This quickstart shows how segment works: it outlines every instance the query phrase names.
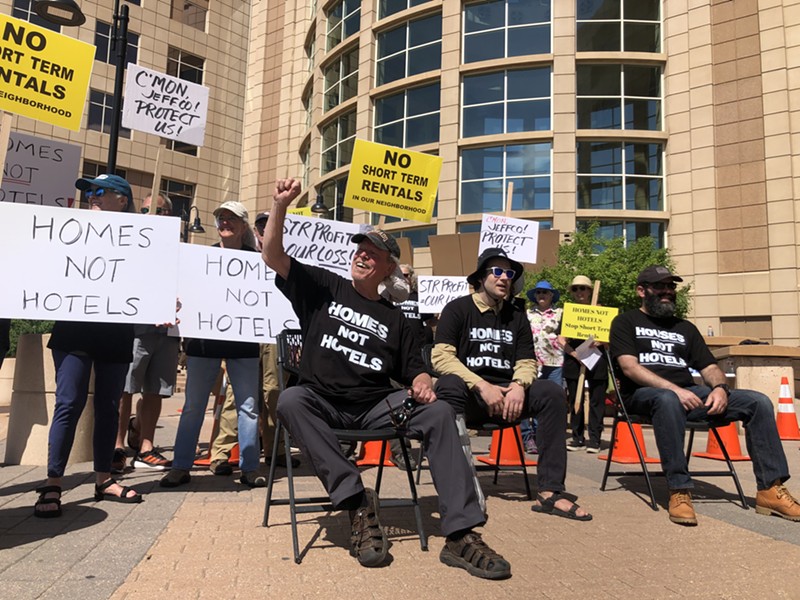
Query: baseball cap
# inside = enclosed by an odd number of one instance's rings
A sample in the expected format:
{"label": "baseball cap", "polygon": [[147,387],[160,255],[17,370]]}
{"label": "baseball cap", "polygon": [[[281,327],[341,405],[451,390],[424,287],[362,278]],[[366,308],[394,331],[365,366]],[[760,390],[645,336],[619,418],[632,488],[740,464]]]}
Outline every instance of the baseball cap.
{"label": "baseball cap", "polygon": [[670,279],[674,282],[683,282],[682,278],[672,273],[669,269],[664,266],[658,265],[651,265],[640,272],[637,278],[636,285],[659,282],[665,279]]}
{"label": "baseball cap", "polygon": [[262,212],[258,213],[254,221],[255,224],[259,223],[260,221],[264,221],[268,220],[270,212],[266,211]]}
{"label": "baseball cap", "polygon": [[218,217],[220,212],[227,210],[245,221],[248,221],[248,211],[242,203],[237,201],[226,201],[213,211],[213,217]]}
{"label": "baseball cap", "polygon": [[401,253],[399,246],[392,235],[380,229],[374,229],[365,233],[359,233],[352,236],[351,243],[359,243],[366,239],[380,249],[390,252],[390,254],[399,260]]}
{"label": "baseball cap", "polygon": [[132,206],[133,202],[133,197],[130,185],[125,179],[117,175],[111,174],[102,174],[94,178],[81,178],[76,181],[75,187],[82,191],[87,191],[93,186],[99,187],[115,191],[126,196],[128,200],[128,207]]}

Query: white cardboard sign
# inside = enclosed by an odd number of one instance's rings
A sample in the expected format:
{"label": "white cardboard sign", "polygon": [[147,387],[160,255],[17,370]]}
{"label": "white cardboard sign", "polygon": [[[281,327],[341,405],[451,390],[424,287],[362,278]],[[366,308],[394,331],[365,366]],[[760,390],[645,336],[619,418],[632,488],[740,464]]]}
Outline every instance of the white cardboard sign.
{"label": "white cardboard sign", "polygon": [[435,276],[419,275],[418,280],[418,300],[420,313],[440,313],[446,304],[455,299],[469,294],[469,286],[465,276]]}
{"label": "white cardboard sign", "polygon": [[81,147],[50,139],[46,139],[11,131],[8,143],[2,182],[0,189],[0,202],[50,206],[71,207],[74,202],[75,188],[74,183],[78,176],[80,167]]}
{"label": "white cardboard sign", "polygon": [[366,225],[355,224],[289,214],[286,218],[284,226],[284,248],[286,253],[305,264],[321,266],[350,280],[350,267],[357,245],[350,242],[353,235],[367,229]]}
{"label": "white cardboard sign", "polygon": [[501,248],[505,250],[510,258],[521,262],[536,263],[538,244],[539,225],[538,221],[532,221],[503,216],[484,214],[482,218],[479,247],[479,254],[489,248]]}
{"label": "white cardboard sign", "polygon": [[122,125],[127,128],[157,135],[177,141],[202,147],[207,118],[209,95],[209,88],[134,64],[129,64],[125,90],[125,99],[122,116]]}
{"label": "white cardboard sign", "polygon": [[0,297],[0,316],[24,319],[156,324],[174,321],[175,307],[180,220],[176,218],[159,218],[143,215],[24,205],[2,202],[0,206],[0,277],[4,289]]}

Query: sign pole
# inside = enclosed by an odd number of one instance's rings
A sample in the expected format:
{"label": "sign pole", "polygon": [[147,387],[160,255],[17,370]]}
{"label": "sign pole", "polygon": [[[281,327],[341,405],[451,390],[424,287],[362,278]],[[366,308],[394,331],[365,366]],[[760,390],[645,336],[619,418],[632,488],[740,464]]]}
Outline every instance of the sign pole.
{"label": "sign pole", "polygon": [[[12,114],[4,111],[0,111],[0,165],[5,166],[11,127]],[[0,184],[2,184],[3,176],[3,172],[0,172]]]}

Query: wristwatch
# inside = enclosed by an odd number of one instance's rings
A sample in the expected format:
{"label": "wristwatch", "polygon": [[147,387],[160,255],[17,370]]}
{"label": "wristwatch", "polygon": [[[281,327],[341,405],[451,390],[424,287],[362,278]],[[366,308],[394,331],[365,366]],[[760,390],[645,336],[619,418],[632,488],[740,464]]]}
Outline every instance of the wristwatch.
{"label": "wristwatch", "polygon": [[512,380],[513,383],[517,383],[519,385],[524,389],[527,389],[527,387],[523,381],[521,379],[517,378]]}
{"label": "wristwatch", "polygon": [[728,398],[730,397],[731,391],[729,386],[725,383],[719,383],[721,384],[717,384],[712,387],[712,391],[719,388],[724,390],[725,391]]}

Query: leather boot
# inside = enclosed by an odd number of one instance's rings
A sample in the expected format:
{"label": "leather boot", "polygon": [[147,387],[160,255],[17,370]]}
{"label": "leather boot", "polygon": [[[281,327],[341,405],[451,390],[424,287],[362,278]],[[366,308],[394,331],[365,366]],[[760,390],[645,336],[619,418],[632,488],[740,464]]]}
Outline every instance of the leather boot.
{"label": "leather boot", "polygon": [[674,523],[687,526],[697,526],[697,518],[692,503],[691,494],[689,490],[681,489],[683,490],[670,490],[669,508],[668,508],[670,520]]}
{"label": "leather boot", "polygon": [[775,515],[793,521],[800,521],[800,503],[796,501],[783,484],[775,482],[768,490],[761,490],[757,492],[756,501],[756,513],[764,515]]}

